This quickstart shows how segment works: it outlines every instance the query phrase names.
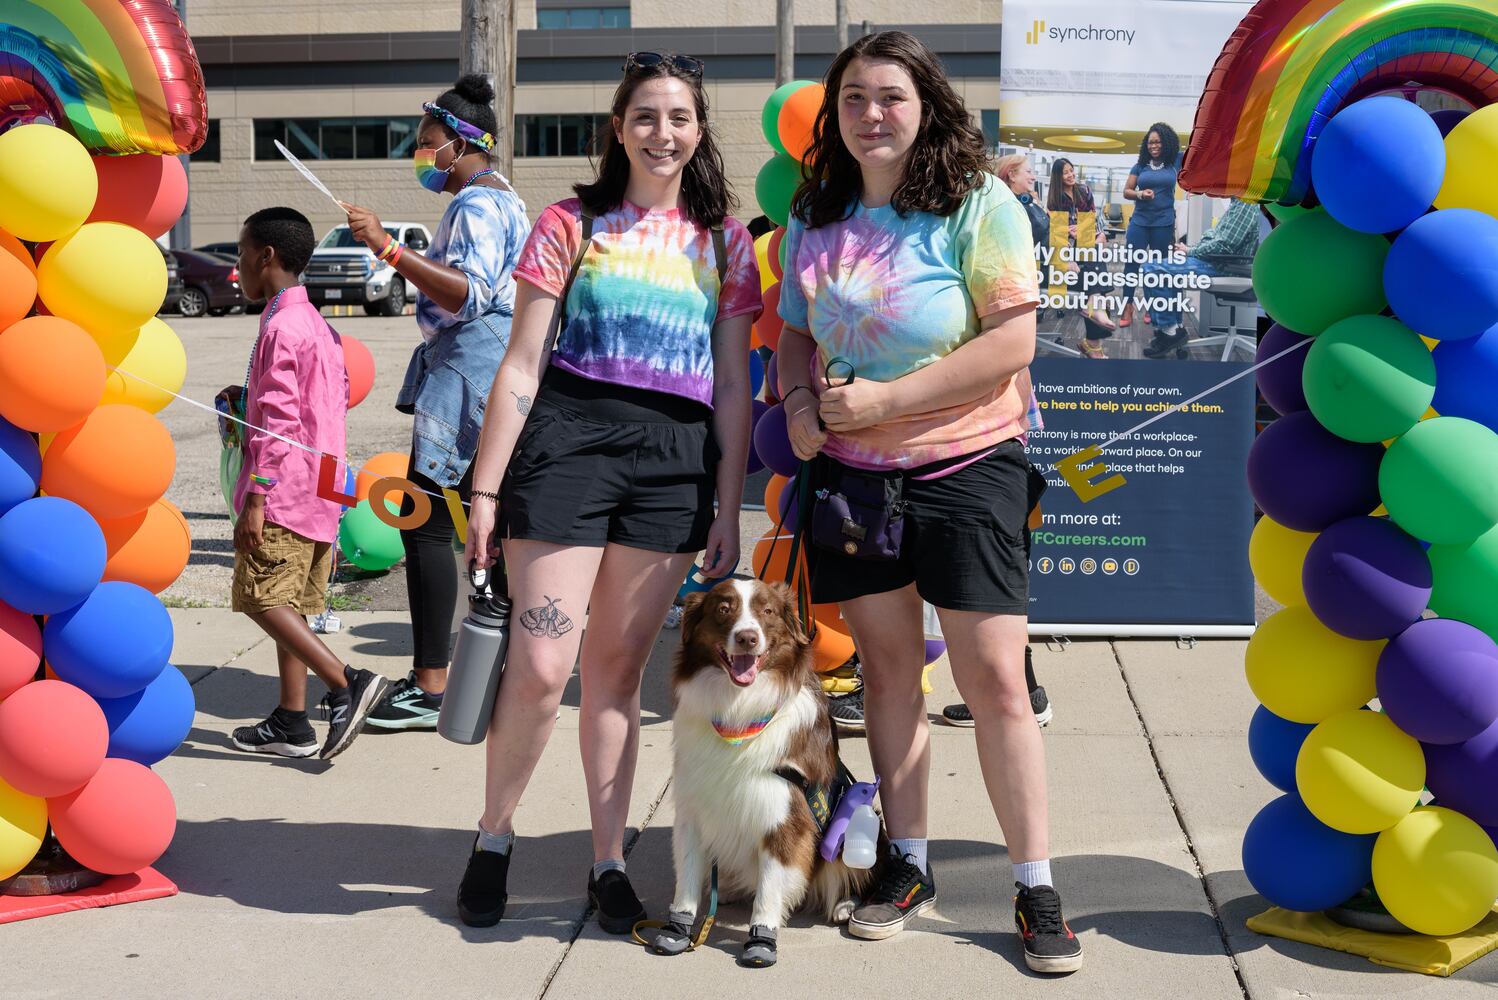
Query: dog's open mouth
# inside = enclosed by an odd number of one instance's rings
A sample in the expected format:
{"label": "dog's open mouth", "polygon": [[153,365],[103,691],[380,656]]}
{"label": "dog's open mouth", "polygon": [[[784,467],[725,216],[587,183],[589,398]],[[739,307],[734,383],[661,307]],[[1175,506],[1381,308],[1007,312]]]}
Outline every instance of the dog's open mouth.
{"label": "dog's open mouth", "polygon": [[725,667],[732,682],[740,686],[748,686],[753,682],[762,663],[764,656],[751,653],[730,654],[725,647],[720,645],[717,650],[720,659]]}

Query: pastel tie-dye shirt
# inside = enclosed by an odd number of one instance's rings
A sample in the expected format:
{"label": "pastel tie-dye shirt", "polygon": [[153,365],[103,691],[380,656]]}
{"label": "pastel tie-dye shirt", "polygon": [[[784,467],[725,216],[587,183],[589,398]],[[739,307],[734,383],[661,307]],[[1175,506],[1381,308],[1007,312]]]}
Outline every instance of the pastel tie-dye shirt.
{"label": "pastel tie-dye shirt", "polygon": [[[849,218],[812,230],[793,217],[785,235],[787,265],[778,308],[786,325],[809,332],[818,346],[812,362],[818,376],[834,357],[850,361],[858,378],[889,382],[936,362],[979,335],[982,316],[1040,300],[1029,221],[1023,207],[1006,185],[991,176],[948,218],[918,211],[903,218],[890,206],[869,209],[858,203]],[[913,468],[968,455],[1026,433],[1032,391],[1027,369],[997,384],[992,392],[970,402],[896,419],[850,433],[830,432],[823,451],[843,462],[863,468]]]}
{"label": "pastel tie-dye shirt", "polygon": [[449,312],[418,290],[416,305],[417,322],[424,339],[430,342],[445,330],[465,324],[490,311],[505,316],[513,316],[515,288],[511,272],[530,229],[524,203],[514,191],[475,184],[455,195],[441,218],[425,257],[458,270],[467,278],[468,290],[464,303],[456,313]]}
{"label": "pastel tie-dye shirt", "polygon": [[[551,363],[564,370],[593,380],[674,394],[711,406],[713,382],[712,328],[719,321],[746,314],[757,317],[762,309],[758,269],[750,236],[742,224],[728,217],[723,221],[728,267],[720,290],[711,231],[690,221],[679,210],[649,211],[626,201],[617,209],[594,219],[591,242],[565,305],[565,325],[551,356]],[[575,198],[549,206],[536,221],[515,271],[515,276],[559,297],[581,240],[580,204]]]}

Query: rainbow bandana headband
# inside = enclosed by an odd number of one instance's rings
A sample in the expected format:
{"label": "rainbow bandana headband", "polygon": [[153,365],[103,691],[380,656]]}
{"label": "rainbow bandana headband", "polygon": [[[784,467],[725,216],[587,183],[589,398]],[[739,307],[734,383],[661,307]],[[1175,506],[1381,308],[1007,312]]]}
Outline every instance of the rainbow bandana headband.
{"label": "rainbow bandana headband", "polygon": [[755,738],[761,733],[774,718],[776,712],[772,711],[743,725],[729,725],[719,718],[715,716],[712,721],[712,725],[720,737],[729,744],[737,746]]}
{"label": "rainbow bandana headband", "polygon": [[495,143],[493,135],[459,118],[448,110],[430,102],[425,102],[422,106],[425,113],[442,122],[460,137],[487,151],[492,149]]}

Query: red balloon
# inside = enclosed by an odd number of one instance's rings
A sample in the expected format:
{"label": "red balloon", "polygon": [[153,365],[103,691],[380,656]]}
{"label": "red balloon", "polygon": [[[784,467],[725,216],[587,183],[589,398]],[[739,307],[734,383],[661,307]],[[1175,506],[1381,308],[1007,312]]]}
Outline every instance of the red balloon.
{"label": "red balloon", "polygon": [[60,680],[39,680],[25,685],[0,704],[0,778],[22,793],[47,798],[73,792],[93,777],[104,761],[109,739],[108,723],[98,703],[81,689]]}
{"label": "red balloon", "polygon": [[784,227],[776,227],[767,246],[767,256],[772,274],[778,282],[783,280],[783,269],[781,261],[783,239],[786,231]]}
{"label": "red balloon", "polygon": [[355,407],[367,397],[373,386],[375,375],[375,366],[373,356],[365,344],[350,335],[340,334],[344,355],[349,387],[349,409]]}
{"label": "red balloon", "polygon": [[31,681],[41,660],[41,632],[34,617],[19,611],[0,601],[0,702]]}
{"label": "red balloon", "polygon": [[145,154],[122,156],[93,156],[93,160],[99,180],[99,194],[88,222],[111,221],[122,223],[141,230],[154,239],[168,232],[186,207],[188,192],[186,173],[177,157]]}
{"label": "red balloon", "polygon": [[773,351],[777,350],[779,340],[783,327],[783,321],[778,312],[782,284],[778,282],[764,290],[762,297],[763,312],[754,325],[754,330],[760,340]]}
{"label": "red balloon", "polygon": [[165,782],[148,768],[131,760],[108,758],[86,785],[67,795],[48,799],[49,820],[60,843],[70,856],[91,870],[112,875],[130,874],[153,864],[165,851],[175,834],[176,816],[174,800]]}

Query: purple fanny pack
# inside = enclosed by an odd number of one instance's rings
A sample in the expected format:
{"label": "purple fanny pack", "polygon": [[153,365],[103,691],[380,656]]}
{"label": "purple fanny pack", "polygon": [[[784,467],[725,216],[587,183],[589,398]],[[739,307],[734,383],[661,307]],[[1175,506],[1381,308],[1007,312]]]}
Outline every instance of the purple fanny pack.
{"label": "purple fanny pack", "polygon": [[900,554],[904,520],[903,477],[900,472],[875,472],[856,469],[824,457],[816,481],[810,523],[810,538],[813,545],[850,557],[875,561],[895,560]]}

